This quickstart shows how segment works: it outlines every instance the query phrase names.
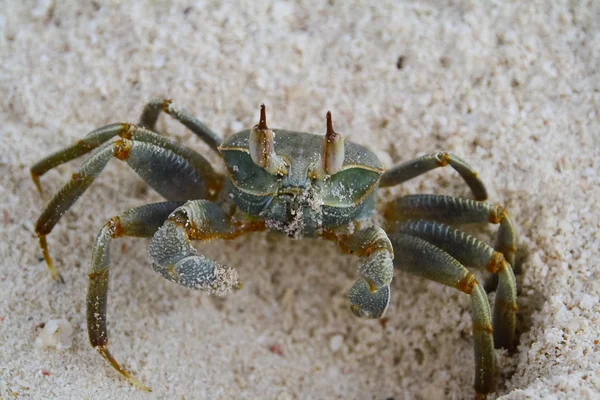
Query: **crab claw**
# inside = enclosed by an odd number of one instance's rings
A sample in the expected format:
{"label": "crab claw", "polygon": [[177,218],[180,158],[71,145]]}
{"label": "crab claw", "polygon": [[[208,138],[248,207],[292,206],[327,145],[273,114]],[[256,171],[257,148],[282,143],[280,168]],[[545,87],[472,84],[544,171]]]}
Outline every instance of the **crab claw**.
{"label": "crab claw", "polygon": [[390,288],[389,284],[381,287],[374,291],[372,285],[366,279],[361,277],[354,284],[349,291],[348,295],[351,306],[351,310],[357,317],[374,319],[383,317],[388,307],[390,300]]}
{"label": "crab claw", "polygon": [[259,123],[252,128],[249,139],[249,149],[250,155],[254,163],[271,174],[276,175],[276,174],[283,175],[287,173],[287,166],[284,160],[275,153],[274,148],[274,143],[275,133],[268,128],[266,121],[266,113],[265,106],[263,103],[261,107]]}
{"label": "crab claw", "polygon": [[344,160],[345,155],[344,150],[344,140],[340,133],[334,132],[331,114],[329,110],[326,117],[327,121],[327,131],[323,141],[321,159],[322,167],[326,174],[332,175],[341,170]]}

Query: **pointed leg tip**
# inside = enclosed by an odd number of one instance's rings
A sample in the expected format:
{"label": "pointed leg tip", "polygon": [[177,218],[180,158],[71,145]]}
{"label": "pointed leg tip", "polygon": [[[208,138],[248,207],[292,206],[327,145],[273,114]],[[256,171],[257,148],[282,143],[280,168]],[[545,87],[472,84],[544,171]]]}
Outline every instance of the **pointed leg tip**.
{"label": "pointed leg tip", "polygon": [[66,282],[63,277],[58,271],[54,270],[55,271],[51,271],[51,276],[54,281],[56,281],[61,284],[65,284]]}
{"label": "pointed leg tip", "polygon": [[139,389],[148,392],[152,390],[137,379],[130,373],[119,364],[109,351],[106,344],[101,344],[103,345],[94,346],[95,350],[118,372],[124,377],[132,384]]}
{"label": "pointed leg tip", "polygon": [[63,284],[65,283],[65,281],[61,274],[58,271],[54,265],[49,253],[45,234],[38,234],[39,244],[43,254],[43,257],[46,263],[47,267],[50,272],[52,279],[59,282]]}
{"label": "pointed leg tip", "polygon": [[40,176],[31,170],[30,171],[31,178],[40,196],[44,199],[45,197],[44,192],[41,186],[40,177]]}
{"label": "pointed leg tip", "polygon": [[152,392],[152,390],[147,386],[137,379],[131,374],[130,373],[119,366],[120,369],[118,371],[132,384],[137,388],[143,391],[148,392]]}
{"label": "pointed leg tip", "polygon": [[134,376],[129,375],[128,379],[134,386],[143,391],[148,392],[152,392],[152,390],[140,381],[133,377]]}
{"label": "pointed leg tip", "polygon": [[117,363],[118,367],[119,365],[118,372],[120,373],[132,384],[137,388],[140,390],[147,392],[152,392],[152,390],[136,378],[130,373],[126,370],[124,369]]}
{"label": "pointed leg tip", "polygon": [[62,284],[66,282],[63,277],[61,273],[57,270],[53,264],[52,260],[48,257],[45,257],[46,264],[51,276],[52,280],[56,281]]}

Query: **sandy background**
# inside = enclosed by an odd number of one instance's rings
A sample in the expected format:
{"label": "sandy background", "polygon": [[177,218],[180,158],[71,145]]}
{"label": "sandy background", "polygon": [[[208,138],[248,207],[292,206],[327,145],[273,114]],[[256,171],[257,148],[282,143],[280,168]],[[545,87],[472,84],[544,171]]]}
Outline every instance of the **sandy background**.
{"label": "sandy background", "polygon": [[[28,167],[40,158],[75,141],[94,128],[117,121],[136,121],[145,102],[154,97],[172,97],[224,136],[255,124],[259,105],[266,102],[272,127],[324,132],[326,110],[333,111],[338,132],[375,150],[387,167],[433,150],[450,150],[471,161],[487,184],[491,200],[506,205],[519,228],[519,260],[525,272],[519,276],[519,344],[514,352],[498,351],[499,392],[503,399],[544,398],[598,398],[600,391],[600,258],[600,195],[598,169],[600,118],[600,3],[593,1],[551,1],[512,5],[473,1],[355,2],[308,1],[301,4],[280,1],[248,8],[244,2],[99,2],[2,0],[0,4],[0,260],[0,398],[168,399],[420,399],[467,398],[472,397],[473,361],[469,298],[457,291],[397,273],[387,323],[358,320],[349,311],[345,294],[355,278],[359,260],[340,254],[331,242],[298,241],[262,234],[200,246],[207,255],[238,267],[246,288],[223,301],[181,288],[154,274],[147,260],[147,240],[123,239],[113,246],[108,315],[112,354],[154,390],[151,395],[136,391],[89,347],[85,327],[86,276],[93,238],[108,218],[125,209],[160,199],[130,170],[116,159],[49,236],[50,249],[67,283],[62,286],[50,280],[33,235],[33,225],[44,204],[29,178]],[[471,196],[457,174],[448,169],[434,172],[381,194],[384,198],[418,192]],[[67,318],[74,327],[73,346],[70,350],[40,350],[33,345],[41,323],[58,318]],[[158,128],[218,162],[217,158],[183,127],[162,116]],[[48,173],[41,182],[48,193],[56,191],[78,167],[79,160]],[[493,229],[483,228],[481,234],[491,240]]]}

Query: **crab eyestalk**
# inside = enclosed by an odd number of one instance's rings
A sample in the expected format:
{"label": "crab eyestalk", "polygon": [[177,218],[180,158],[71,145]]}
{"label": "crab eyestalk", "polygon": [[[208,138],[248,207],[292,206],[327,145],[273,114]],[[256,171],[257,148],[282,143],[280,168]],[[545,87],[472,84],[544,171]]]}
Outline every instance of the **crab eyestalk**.
{"label": "crab eyestalk", "polygon": [[326,117],[327,119],[327,131],[323,141],[321,157],[321,166],[323,171],[328,175],[332,175],[341,170],[344,160],[345,155],[344,150],[344,140],[340,133],[334,132],[331,114],[329,110]]}
{"label": "crab eyestalk", "polygon": [[269,129],[266,123],[266,113],[264,103],[261,108],[259,124],[253,127],[250,133],[249,146],[250,155],[254,163],[260,167],[264,168],[269,173],[275,175],[287,175],[287,164],[282,158],[275,153],[274,148],[274,143],[275,133]]}

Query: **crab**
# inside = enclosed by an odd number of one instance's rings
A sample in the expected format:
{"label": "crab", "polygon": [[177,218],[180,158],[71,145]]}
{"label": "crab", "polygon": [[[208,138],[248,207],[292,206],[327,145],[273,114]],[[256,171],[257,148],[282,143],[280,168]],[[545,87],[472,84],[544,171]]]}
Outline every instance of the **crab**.
{"label": "crab", "polygon": [[[77,172],[47,203],[35,226],[45,261],[53,279],[62,280],[49,255],[46,237],[64,214],[94,181],[113,157],[125,162],[167,201],[132,208],[109,219],[97,235],[92,251],[87,298],[87,326],[90,343],[111,366],[141,390],[150,390],[118,363],[109,351],[106,312],[109,271],[109,245],[113,239],[126,236],[151,238],[149,252],[152,268],[163,277],[184,287],[221,295],[241,287],[237,270],[197,253],[192,240],[233,239],[249,232],[276,231],[294,239],[309,237],[334,241],[342,251],[362,258],[357,280],[348,291],[351,312],[361,318],[382,318],[390,302],[390,286],[395,268],[457,289],[470,296],[475,360],[474,390],[480,398],[495,389],[495,348],[510,348],[514,342],[516,319],[516,285],[513,270],[516,246],[516,234],[510,217],[502,206],[488,203],[485,186],[471,166],[456,155],[443,151],[430,153],[386,170],[373,151],[350,141],[334,130],[331,113],[327,112],[325,136],[267,127],[266,108],[261,105],[259,123],[251,129],[236,133],[223,140],[190,113],[167,100],[152,100],[144,108],[138,124],[116,123],[96,129],[73,145],[50,155],[31,167],[33,181],[41,194],[40,176],[54,167],[93,151]],[[453,168],[471,189],[475,200],[431,194],[406,195],[376,207],[377,189],[396,185],[444,165]],[[226,175],[219,174],[204,157],[179,143],[156,133],[154,128],[161,112],[168,114],[187,127],[221,157],[225,164]],[[499,224],[496,246],[492,247],[452,226],[473,223]],[[467,267],[479,268],[495,274],[497,287],[493,315],[484,289]]]}

